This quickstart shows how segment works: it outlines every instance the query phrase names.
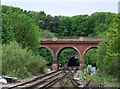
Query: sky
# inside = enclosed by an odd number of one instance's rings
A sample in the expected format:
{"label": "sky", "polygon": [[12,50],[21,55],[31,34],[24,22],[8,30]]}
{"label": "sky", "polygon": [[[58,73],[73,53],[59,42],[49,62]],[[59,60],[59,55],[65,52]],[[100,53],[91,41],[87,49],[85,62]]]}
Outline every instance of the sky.
{"label": "sky", "polygon": [[119,0],[5,0],[1,1],[1,4],[4,5],[12,6],[21,8],[21,9],[29,11],[43,11],[47,14],[51,14],[53,16],[57,15],[58,17],[58,15],[71,16],[84,14],[88,14],[89,15],[95,12],[109,12],[118,13],[118,4]]}

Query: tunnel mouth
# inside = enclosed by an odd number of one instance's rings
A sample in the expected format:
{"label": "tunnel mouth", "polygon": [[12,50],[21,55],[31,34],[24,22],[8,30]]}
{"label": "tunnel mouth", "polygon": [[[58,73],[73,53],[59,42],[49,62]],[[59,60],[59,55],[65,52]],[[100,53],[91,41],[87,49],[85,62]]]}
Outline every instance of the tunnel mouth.
{"label": "tunnel mouth", "polygon": [[67,67],[75,67],[79,66],[80,63],[77,57],[74,56],[72,57],[68,60]]}
{"label": "tunnel mouth", "polygon": [[[61,48],[58,52],[58,56],[57,54],[58,61],[59,69],[61,68],[68,67],[72,67],[79,66],[80,56],[79,51],[78,53],[78,49],[77,51],[75,47],[65,47]],[[71,61],[74,63],[70,63],[70,59]],[[75,58],[76,56],[76,60]],[[73,61],[73,59],[74,59],[74,60]]]}

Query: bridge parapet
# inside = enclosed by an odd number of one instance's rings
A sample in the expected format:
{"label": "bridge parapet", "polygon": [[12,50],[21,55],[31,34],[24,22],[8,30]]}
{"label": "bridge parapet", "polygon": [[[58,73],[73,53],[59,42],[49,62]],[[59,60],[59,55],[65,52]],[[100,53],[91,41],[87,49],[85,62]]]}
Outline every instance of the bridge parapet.
{"label": "bridge parapet", "polygon": [[99,44],[99,42],[102,40],[98,37],[55,37],[51,38],[41,38],[40,46],[46,48],[52,53],[53,61],[53,69],[58,70],[59,64],[58,66],[58,61],[59,55],[61,52],[63,50],[67,48],[71,48],[75,50],[78,54],[80,59],[80,68],[81,68],[84,62],[83,59],[84,61],[84,56],[87,51],[92,48],[97,48]]}
{"label": "bridge parapet", "polygon": [[64,42],[72,41],[70,42],[74,41],[72,42],[76,41],[74,42],[81,41],[101,41],[101,38],[97,37],[55,37],[51,38],[41,38],[42,43],[43,42],[47,41],[48,42],[53,41],[51,42],[56,41],[60,42],[63,41],[61,42],[66,41]]}

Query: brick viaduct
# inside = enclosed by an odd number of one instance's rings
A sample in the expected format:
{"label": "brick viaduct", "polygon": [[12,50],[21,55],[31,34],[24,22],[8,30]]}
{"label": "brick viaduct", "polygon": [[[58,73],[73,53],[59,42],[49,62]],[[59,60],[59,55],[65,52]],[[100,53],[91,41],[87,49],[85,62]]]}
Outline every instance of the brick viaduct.
{"label": "brick viaduct", "polygon": [[53,70],[58,70],[59,66],[58,65],[58,57],[61,51],[67,48],[71,48],[75,50],[79,55],[80,59],[80,68],[81,68],[84,62],[84,56],[87,51],[92,48],[96,48],[98,47],[98,43],[101,41],[100,38],[84,37],[55,37],[51,38],[41,38],[41,43],[40,43],[41,45],[40,46],[48,49],[51,53],[53,58],[53,62],[52,66]]}

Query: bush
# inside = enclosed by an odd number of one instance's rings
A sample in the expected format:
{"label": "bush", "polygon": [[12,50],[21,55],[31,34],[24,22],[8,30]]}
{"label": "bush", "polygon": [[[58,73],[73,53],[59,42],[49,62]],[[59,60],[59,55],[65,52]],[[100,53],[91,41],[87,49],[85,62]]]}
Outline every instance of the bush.
{"label": "bush", "polygon": [[40,60],[40,56],[34,56],[37,58],[35,60],[31,60],[31,62],[27,65],[27,69],[33,74],[31,75],[36,75],[40,73],[43,73],[44,72],[44,68],[42,67],[45,67],[46,62],[47,64],[46,60]]}
{"label": "bush", "polygon": [[41,72],[40,70],[46,63],[46,61],[41,58],[42,57],[36,55],[31,52],[33,51],[26,49],[28,48],[22,49],[22,47],[16,42],[12,42],[9,44],[5,45],[5,44],[1,47],[3,48],[2,57],[2,67],[3,73],[7,75],[8,76],[12,76],[20,78],[25,78],[37,73]]}
{"label": "bush", "polygon": [[44,30],[42,29],[40,34],[42,38],[43,37],[50,38],[51,37],[55,37],[55,35],[48,30]]}

